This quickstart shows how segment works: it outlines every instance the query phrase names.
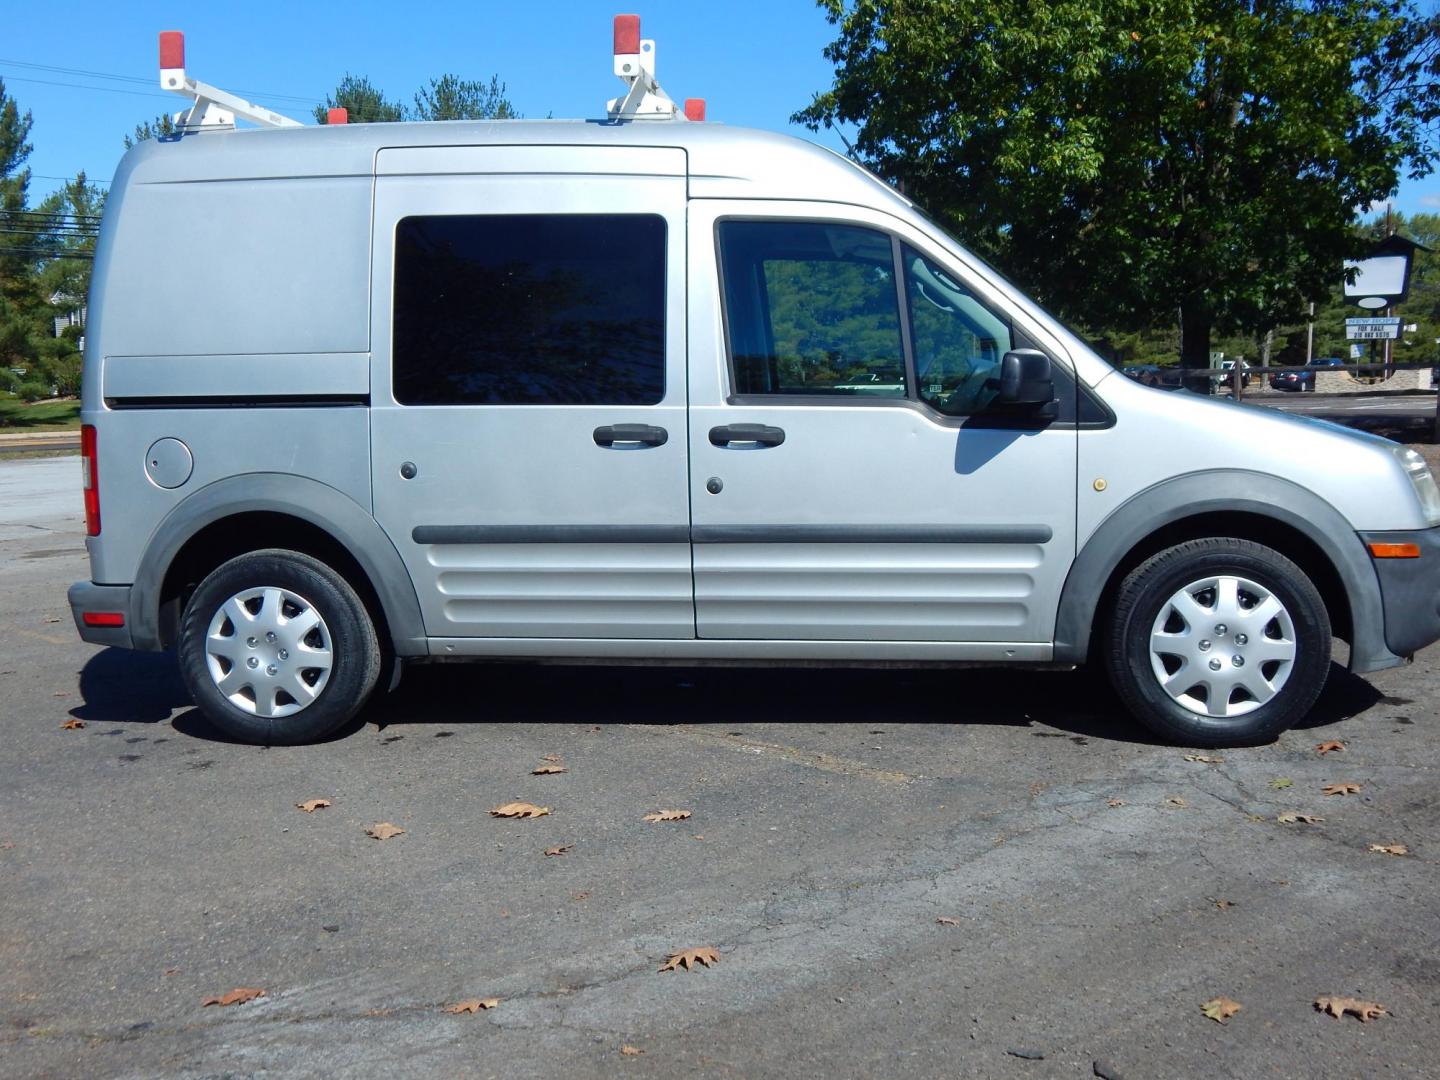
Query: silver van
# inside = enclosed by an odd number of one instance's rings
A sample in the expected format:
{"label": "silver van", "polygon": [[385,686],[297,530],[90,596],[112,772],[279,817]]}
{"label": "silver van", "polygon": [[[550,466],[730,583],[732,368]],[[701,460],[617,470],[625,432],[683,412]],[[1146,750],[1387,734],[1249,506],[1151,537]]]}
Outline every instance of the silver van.
{"label": "silver van", "polygon": [[1256,408],[1141,386],[1123,376],[898,194],[843,157],[791,137],[680,120],[672,122],[459,122],[204,132],[139,143],[121,163],[105,213],[93,278],[83,386],[85,492],[91,577],[69,591],[80,636],[99,645],[175,652],[195,703],[229,735],[266,744],[314,741],[344,724],[407,663],[459,658],[876,665],[974,664],[1103,665],[1133,714],[1163,737],[1198,747],[1263,742],[1306,716],[1327,679],[1334,635],[1348,642],[1352,672],[1397,666],[1440,636],[1440,491],[1419,455],[1385,440]]}

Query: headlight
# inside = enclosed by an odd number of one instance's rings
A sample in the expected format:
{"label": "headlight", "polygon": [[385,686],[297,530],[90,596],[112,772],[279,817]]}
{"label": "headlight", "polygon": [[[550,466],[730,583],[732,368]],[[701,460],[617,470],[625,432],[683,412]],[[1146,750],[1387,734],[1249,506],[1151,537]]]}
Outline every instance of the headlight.
{"label": "headlight", "polygon": [[1407,473],[1428,524],[1433,526],[1440,525],[1440,489],[1425,460],[1418,452],[1407,447],[1395,446],[1391,450]]}

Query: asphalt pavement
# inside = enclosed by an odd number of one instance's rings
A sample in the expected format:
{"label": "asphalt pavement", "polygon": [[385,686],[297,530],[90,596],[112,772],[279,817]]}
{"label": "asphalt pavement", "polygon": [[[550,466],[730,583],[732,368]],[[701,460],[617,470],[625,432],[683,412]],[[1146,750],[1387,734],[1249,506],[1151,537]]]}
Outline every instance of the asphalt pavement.
{"label": "asphalt pavement", "polygon": [[[0,952],[0,1075],[7,1077],[1092,1077],[1431,1077],[1440,1036],[1440,740],[1436,733],[1440,649],[1365,680],[1336,669],[1313,717],[1269,747],[1201,753],[1151,743],[1095,677],[1067,672],[748,670],[494,665],[415,667],[344,736],[314,747],[260,749],[226,742],[188,705],[171,657],[95,649],[76,640],[63,590],[86,573],[74,460],[0,463]],[[1316,1011],[1322,994],[1377,1002],[1387,1013],[1365,1023]],[[660,972],[672,952],[714,948],[714,966]],[[531,820],[492,818],[490,809],[520,799],[550,810]],[[1218,996],[1242,1006],[1222,1025],[1200,1010]],[[237,987],[265,992],[245,1004],[203,1005]],[[494,998],[494,1008],[451,1014],[447,1007]],[[385,841],[366,834],[380,822],[405,830]],[[660,810],[689,810],[685,820],[645,822]]]}

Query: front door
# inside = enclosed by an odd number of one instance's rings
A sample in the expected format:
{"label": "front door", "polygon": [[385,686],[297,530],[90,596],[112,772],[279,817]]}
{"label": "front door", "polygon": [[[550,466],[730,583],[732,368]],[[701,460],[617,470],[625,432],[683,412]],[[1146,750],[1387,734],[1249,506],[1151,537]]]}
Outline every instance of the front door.
{"label": "front door", "polygon": [[683,151],[644,148],[448,147],[383,149],[377,161],[373,270],[372,442],[375,513],[411,571],[431,638],[694,638],[694,615],[688,527],[684,280],[685,157]]}
{"label": "front door", "polygon": [[990,290],[924,234],[885,214],[829,204],[704,201],[691,203],[691,477],[697,625],[699,638],[981,643],[975,657],[1047,657],[1059,592],[1075,552],[1076,466],[1075,384],[1055,343],[1048,343],[1067,408],[1057,420],[998,415],[992,407],[1000,358],[1011,348],[1038,346]]}

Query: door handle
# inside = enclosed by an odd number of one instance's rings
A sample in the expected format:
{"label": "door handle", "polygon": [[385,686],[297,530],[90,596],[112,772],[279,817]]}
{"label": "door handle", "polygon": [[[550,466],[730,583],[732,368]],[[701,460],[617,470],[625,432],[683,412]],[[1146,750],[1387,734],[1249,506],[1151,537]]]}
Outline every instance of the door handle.
{"label": "door handle", "polygon": [[733,444],[752,444],[757,448],[766,448],[778,446],[784,443],[786,435],[782,428],[760,424],[735,424],[715,427],[709,430],[709,441],[717,447],[729,447]]}
{"label": "door handle", "polygon": [[637,444],[654,447],[664,445],[668,440],[668,433],[663,427],[641,424],[618,424],[598,427],[593,432],[594,442],[600,447],[615,448],[617,444]]}

